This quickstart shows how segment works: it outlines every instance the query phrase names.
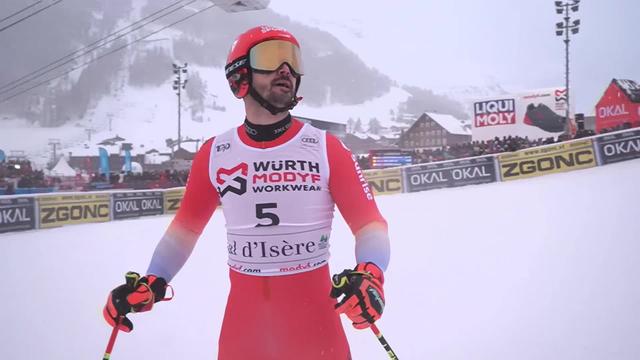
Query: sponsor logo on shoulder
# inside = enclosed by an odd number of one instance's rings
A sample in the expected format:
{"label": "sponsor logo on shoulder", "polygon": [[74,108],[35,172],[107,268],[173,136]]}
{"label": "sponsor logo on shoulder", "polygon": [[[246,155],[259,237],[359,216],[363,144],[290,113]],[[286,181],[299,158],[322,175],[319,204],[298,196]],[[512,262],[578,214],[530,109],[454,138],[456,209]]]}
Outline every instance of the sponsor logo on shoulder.
{"label": "sponsor logo on shoulder", "polygon": [[317,148],[317,147],[320,142],[319,138],[317,136],[313,135],[303,135],[300,140],[302,148],[314,149]]}
{"label": "sponsor logo on shoulder", "polygon": [[319,143],[319,139],[317,137],[305,136],[301,138],[302,143],[313,144],[315,144]]}
{"label": "sponsor logo on shoulder", "polygon": [[222,152],[226,151],[230,149],[231,145],[229,142],[225,142],[218,145],[216,145],[216,152]]}

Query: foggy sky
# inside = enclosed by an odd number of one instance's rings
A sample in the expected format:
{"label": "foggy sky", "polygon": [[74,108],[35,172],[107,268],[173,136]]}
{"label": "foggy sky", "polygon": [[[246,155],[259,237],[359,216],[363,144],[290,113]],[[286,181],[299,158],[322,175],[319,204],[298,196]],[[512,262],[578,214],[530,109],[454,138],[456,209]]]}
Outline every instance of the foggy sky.
{"label": "foggy sky", "polygon": [[[563,40],[555,35],[555,23],[563,20],[561,16],[556,14],[553,0],[512,0],[400,1],[328,0],[308,2],[285,0],[271,0],[270,8],[294,20],[330,31],[355,52],[367,63],[400,82],[444,92],[454,87],[499,84],[507,91],[515,91],[565,85],[565,49]],[[577,111],[593,115],[594,107],[612,78],[625,78],[640,81],[640,50],[637,26],[640,9],[640,2],[633,0],[582,0],[579,11],[571,17],[581,20],[580,33],[571,37],[570,50],[571,65],[570,87]]]}

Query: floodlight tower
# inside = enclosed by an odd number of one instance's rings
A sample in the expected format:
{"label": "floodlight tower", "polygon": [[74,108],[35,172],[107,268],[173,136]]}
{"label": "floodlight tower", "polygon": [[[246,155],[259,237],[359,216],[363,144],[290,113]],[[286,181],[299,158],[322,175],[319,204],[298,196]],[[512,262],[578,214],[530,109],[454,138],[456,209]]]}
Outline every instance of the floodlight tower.
{"label": "floodlight tower", "polygon": [[580,20],[578,19],[571,21],[571,14],[578,11],[580,0],[573,0],[569,2],[555,1],[556,13],[563,16],[563,22],[556,23],[556,36],[564,36],[565,50],[565,85],[566,92],[565,133],[569,132],[570,101],[569,82],[569,51],[570,35],[574,35],[579,32]]}
{"label": "floodlight tower", "polygon": [[214,4],[219,7],[226,12],[233,13],[240,12],[257,10],[261,10],[267,8],[271,0],[245,0],[241,1],[235,0],[209,0]]}
{"label": "floodlight tower", "polygon": [[187,77],[187,68],[188,64],[186,62],[182,67],[174,63],[173,66],[173,72],[176,77],[173,83],[172,88],[176,93],[178,97],[178,135],[177,140],[178,150],[181,146],[181,90],[184,89],[188,80]]}
{"label": "floodlight tower", "polygon": [[[241,1],[235,0],[210,0],[214,5],[219,7],[226,12],[232,13],[265,9],[271,0],[245,0]],[[181,134],[181,90],[185,89],[186,84],[188,80],[187,77],[187,62],[182,66],[173,63],[173,72],[175,76],[172,87],[178,97],[178,129],[177,146],[180,150],[182,141]]]}

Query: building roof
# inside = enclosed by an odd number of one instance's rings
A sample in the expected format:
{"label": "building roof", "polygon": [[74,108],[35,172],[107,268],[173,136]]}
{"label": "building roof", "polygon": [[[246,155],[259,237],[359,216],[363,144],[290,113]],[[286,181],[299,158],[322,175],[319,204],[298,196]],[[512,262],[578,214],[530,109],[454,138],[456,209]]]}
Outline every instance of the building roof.
{"label": "building roof", "polygon": [[623,79],[613,79],[613,81],[628,97],[632,102],[636,103],[640,103],[640,85],[633,80]]}
{"label": "building roof", "polygon": [[424,114],[436,122],[441,126],[448,132],[455,135],[467,135],[471,136],[471,126],[467,122],[458,119],[451,115],[426,112]]}
{"label": "building roof", "polygon": [[174,153],[174,159],[191,160],[193,160],[195,153],[189,152],[190,151],[183,149],[185,148],[178,148]]}
{"label": "building roof", "polygon": [[315,119],[293,115],[293,119],[294,118],[304,123],[307,123],[319,129],[328,131],[334,135],[342,138],[346,133],[346,124],[339,123],[323,120]]}

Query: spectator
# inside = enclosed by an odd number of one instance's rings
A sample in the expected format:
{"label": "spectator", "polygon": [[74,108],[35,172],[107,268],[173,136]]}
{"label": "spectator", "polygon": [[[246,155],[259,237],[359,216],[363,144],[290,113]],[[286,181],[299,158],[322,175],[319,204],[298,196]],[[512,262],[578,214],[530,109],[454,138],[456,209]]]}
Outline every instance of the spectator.
{"label": "spectator", "polygon": [[14,183],[9,182],[8,184],[7,182],[7,186],[4,193],[6,195],[11,195],[15,194],[15,188],[13,184]]}

